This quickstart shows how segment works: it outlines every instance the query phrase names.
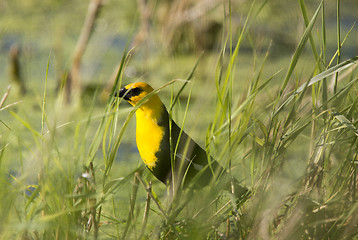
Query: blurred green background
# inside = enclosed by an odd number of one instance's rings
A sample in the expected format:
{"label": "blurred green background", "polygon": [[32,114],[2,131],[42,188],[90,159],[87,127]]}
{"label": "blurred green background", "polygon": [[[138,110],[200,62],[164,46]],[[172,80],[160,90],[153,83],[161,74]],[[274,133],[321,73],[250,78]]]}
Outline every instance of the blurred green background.
{"label": "blurred green background", "polygon": [[[228,33],[228,25],[223,18],[228,11],[228,3],[223,1],[200,1],[196,0],[184,1],[144,1],[147,5],[147,28],[143,27],[141,18],[143,13],[138,6],[142,1],[125,1],[105,0],[101,8],[94,29],[83,58],[81,68],[81,75],[84,86],[91,84],[107,84],[119,61],[127,43],[132,43],[135,37],[135,50],[126,73],[127,81],[140,78],[158,86],[163,82],[176,78],[184,78],[190,70],[200,53],[204,51],[204,58],[208,58],[214,53],[214,63],[199,64],[199,82],[212,82],[207,78],[212,74],[217,55],[223,43],[223,32]],[[80,33],[88,7],[89,1],[68,1],[2,0],[0,4],[0,50],[1,57],[0,61],[1,87],[5,88],[9,84],[8,67],[8,56],[12,45],[16,44],[20,47],[21,75],[31,91],[35,91],[42,85],[45,76],[47,60],[50,54],[49,82],[51,86],[56,86],[56,82],[63,77],[63,72],[70,67],[74,48]],[[268,1],[254,19],[248,33],[241,46],[238,68],[243,81],[250,70],[254,52],[258,54],[265,52],[271,42],[271,46],[267,70],[274,72],[283,67],[292,54],[304,30],[304,25],[298,1],[290,0],[286,1]],[[336,31],[336,2],[327,2],[325,6],[327,29],[327,56],[331,56],[336,48],[336,39],[332,38]],[[341,25],[342,39],[357,19],[358,3],[353,0],[347,0],[341,3]],[[232,1],[232,32],[235,39],[244,22],[252,1]],[[357,31],[354,29],[342,48],[342,60],[357,55]],[[312,15],[319,1],[307,1],[308,14]],[[257,1],[256,6],[260,6],[265,1]],[[316,30],[312,35],[319,34]]]}
{"label": "blurred green background", "polygon": [[[224,45],[227,34],[231,32],[233,44],[235,45],[253,1],[237,0],[231,2],[232,19],[229,23],[229,2],[214,0],[190,0],[182,1],[148,0],[126,1],[104,0],[101,5],[92,33],[80,64],[80,79],[82,86],[82,105],[87,106],[92,102],[93,94],[97,88],[98,93],[95,111],[101,112],[107,98],[123,53],[127,45],[133,50],[125,70],[123,80],[125,84],[135,81],[145,81],[156,88],[173,79],[185,79],[202,53],[195,75],[193,97],[186,126],[195,139],[203,145],[206,129],[212,118],[211,114],[215,107],[215,94],[206,94],[215,92],[215,72],[219,54]],[[12,90],[6,103],[21,101],[22,107],[27,104],[41,106],[46,74],[48,74],[48,96],[55,98],[59,89],[72,65],[75,46],[80,34],[90,1],[68,1],[2,0],[0,4],[0,87],[4,95],[8,85],[12,84]],[[250,26],[240,46],[239,57],[235,66],[236,78],[233,85],[236,99],[240,102],[265,54],[269,53],[262,76],[263,80],[278,73],[257,102],[258,108],[265,109],[277,94],[277,85],[281,82],[293,53],[303,33],[305,27],[298,0],[286,1],[256,1],[250,21]],[[337,49],[336,31],[337,3],[328,1],[325,5],[326,31],[326,55],[329,60]],[[342,40],[357,20],[358,4],[356,0],[346,0],[340,4],[341,18],[341,36]],[[298,82],[306,82],[312,73],[312,67],[316,64],[308,44],[298,63],[296,75]],[[355,26],[341,49],[341,60],[356,56],[358,52],[358,32]],[[27,94],[22,94],[17,83],[12,79],[11,48],[18,48],[19,76],[27,90]],[[320,1],[307,1],[308,17],[313,14]],[[163,100],[168,106],[171,91],[169,88],[160,93]],[[321,39],[320,26],[317,22],[312,34],[315,38]],[[71,117],[57,120],[59,125],[71,121]],[[37,106],[30,106],[25,113],[31,119],[31,109]],[[203,113],[198,124],[197,112]],[[134,143],[133,137],[129,134],[129,143]],[[1,111],[2,119],[7,114]],[[178,89],[179,83],[174,88]],[[38,99],[34,104],[33,99]]]}
{"label": "blurred green background", "polygon": [[[89,161],[89,156],[93,156],[98,176],[102,174],[108,145],[104,144],[93,150],[90,145],[95,137],[109,140],[113,136],[97,137],[96,132],[103,116],[118,67],[127,46],[130,50],[130,56],[123,73],[123,84],[138,81],[144,81],[157,88],[174,79],[186,79],[200,57],[191,85],[181,95],[182,102],[175,109],[173,118],[179,122],[183,119],[187,97],[192,94],[184,128],[201,146],[205,146],[205,138],[217,107],[216,76],[220,53],[225,49],[222,66],[228,66],[228,57],[232,51],[243,28],[251,7],[253,7],[234,67],[233,90],[233,106],[240,106],[245,100],[253,79],[260,74],[260,79],[274,78],[257,97],[251,122],[258,119],[265,124],[270,122],[272,104],[278,95],[279,89],[305,28],[301,9],[298,0],[276,1],[257,1],[239,0],[228,1],[210,0],[139,0],[135,1],[103,0],[80,63],[80,92],[75,93],[80,101],[67,102],[59,97],[74,61],[74,52],[91,1],[73,0],[41,1],[37,0],[0,0],[0,97],[6,93],[8,85],[12,86],[3,107],[15,103],[6,110],[0,110],[0,163],[1,183],[6,185],[0,197],[4,205],[15,206],[9,210],[2,208],[3,221],[6,231],[0,226],[0,230],[13,237],[18,229],[23,240],[27,232],[44,230],[49,226],[32,224],[47,209],[40,203],[30,201],[31,192],[27,189],[36,189],[42,178],[42,174],[50,176],[54,188],[42,189],[40,195],[56,192],[58,196],[67,196],[72,193],[78,178]],[[275,176],[276,184],[270,190],[275,203],[279,202],[295,189],[297,182],[305,172],[311,150],[309,140],[318,144],[318,140],[311,136],[309,130],[305,130],[285,154],[282,168]],[[321,64],[326,67],[337,50],[337,1],[325,1],[324,7],[325,15],[326,46],[322,45],[322,17],[320,13],[312,32],[322,59],[327,60]],[[358,0],[345,0],[340,2],[340,27],[341,43],[350,30],[352,30],[341,48],[340,62],[358,55],[358,31],[355,25],[358,18]],[[133,118],[124,134],[111,175],[113,179],[126,176],[137,167],[143,165],[136,150],[134,133],[135,123]],[[286,89],[292,90],[318,73],[310,45],[307,43]],[[129,183],[120,191],[113,193],[113,199],[126,206],[125,214],[116,216],[126,216],[130,187]],[[172,92],[176,93],[181,86],[180,81],[158,93],[168,108]],[[251,151],[249,140],[245,140],[237,149],[240,156],[256,156]],[[118,126],[121,125],[131,108],[126,103],[120,103]],[[255,185],[255,177],[250,178],[257,169],[238,176],[248,186]],[[306,1],[305,5],[309,19],[313,15],[320,1]],[[261,218],[271,209],[271,198],[266,198],[260,209]],[[62,204],[48,204],[59,208],[48,211],[56,215],[64,205],[60,197],[54,199]],[[309,95],[301,112],[302,116],[310,115]],[[154,180],[154,185],[161,190],[159,196],[165,196],[165,188]],[[220,140],[213,152],[214,156],[219,156],[222,144]],[[255,129],[250,129],[247,135],[263,137],[255,132],[259,128],[257,124]],[[260,67],[267,52],[268,55],[262,73]],[[250,218],[252,225],[246,229],[255,229],[257,223]],[[329,89],[333,88],[333,78],[328,80]],[[243,171],[250,169],[249,157]],[[142,190],[140,201],[145,203],[145,194]],[[46,91],[45,111],[41,111]],[[59,173],[63,182],[55,182]],[[332,165],[338,161],[332,156]],[[39,133],[43,134],[43,141],[38,137]],[[335,58],[331,66],[338,62]],[[154,179],[148,174],[147,179]],[[286,115],[290,110],[284,109]]]}
{"label": "blurred green background", "polygon": [[[126,1],[104,0],[101,5],[92,33],[80,64],[80,74],[84,104],[91,101],[95,88],[100,92],[111,87],[122,55],[128,43],[132,53],[124,74],[124,83],[136,81],[145,81],[157,88],[172,79],[185,79],[200,55],[203,54],[196,71],[194,85],[199,91],[194,90],[194,100],[198,98],[198,107],[193,106],[191,112],[193,117],[203,101],[206,102],[207,112],[211,112],[215,95],[205,93],[215,91],[215,70],[219,55],[228,33],[231,32],[234,44],[248,14],[252,1],[231,1],[232,23],[228,23],[229,1],[208,0],[164,1],[148,0]],[[12,91],[7,102],[42,96],[47,69],[46,65],[49,58],[48,81],[49,96],[56,96],[58,90],[71,68],[75,46],[80,34],[90,1],[68,1],[2,0],[0,4],[0,86],[4,93],[8,85],[12,84]],[[298,0],[286,1],[256,1],[249,29],[240,46],[240,51],[236,66],[237,78],[233,86],[238,97],[249,85],[249,80],[257,70],[258,62],[269,52],[262,78],[267,78],[280,71],[273,81],[279,83],[284,75],[294,51],[305,28]],[[336,2],[326,2],[325,7],[326,29],[326,55],[329,60],[337,50],[336,27]],[[341,39],[345,36],[357,20],[358,3],[354,0],[346,0],[340,4],[341,18]],[[10,59],[12,47],[18,48],[19,74],[28,92],[26,96],[17,94],[18,86],[12,81]],[[298,63],[297,78],[305,82],[311,73],[311,66],[315,63],[310,47],[306,46],[307,55],[303,55]],[[354,27],[341,50],[341,60],[347,59],[357,55],[358,32]],[[308,17],[313,14],[320,1],[307,1]],[[268,101],[275,96],[277,90],[273,87],[266,88]],[[105,91],[98,95],[99,105],[104,104],[109,92]],[[201,125],[205,131],[211,117],[204,114]],[[320,27],[318,23],[312,33],[314,37],[320,39]],[[165,89],[161,96],[167,104],[171,91]],[[203,138],[200,134],[201,130],[197,133],[193,130],[196,138]]]}

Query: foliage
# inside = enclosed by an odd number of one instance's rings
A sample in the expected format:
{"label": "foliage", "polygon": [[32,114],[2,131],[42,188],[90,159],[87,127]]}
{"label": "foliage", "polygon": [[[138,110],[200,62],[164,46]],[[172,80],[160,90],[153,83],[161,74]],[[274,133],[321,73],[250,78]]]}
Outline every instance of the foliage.
{"label": "foliage", "polygon": [[[171,55],[166,55],[159,51],[143,60],[131,56],[142,55],[141,51],[121,49],[122,57],[105,104],[99,100],[103,86],[96,86],[92,95],[84,95],[80,104],[65,105],[62,90],[55,91],[52,71],[54,56],[48,56],[48,61],[35,66],[43,71],[43,84],[36,83],[27,95],[20,98],[9,91],[0,105],[0,181],[2,185],[0,193],[0,239],[258,239],[350,239],[358,237],[357,185],[358,141],[357,56],[344,57],[355,28],[341,29],[341,19],[345,13],[340,7],[324,1],[308,5],[302,0],[296,5],[304,29],[295,44],[290,41],[294,49],[290,61],[284,53],[285,68],[269,62],[281,57],[276,45],[271,50],[268,42],[261,44],[254,37],[261,21],[280,9],[278,5],[268,1],[220,3],[226,14],[222,19],[224,28],[219,54],[214,50],[199,57],[188,48],[186,54],[178,55],[184,48],[172,45]],[[196,139],[201,138],[206,141],[198,141],[235,177],[252,190],[249,198],[238,198],[222,189],[221,183],[211,183],[203,190],[179,192],[174,200],[170,201],[165,187],[152,177],[143,166],[134,147],[134,115],[136,108],[131,108],[113,95],[125,81],[143,81],[141,76],[130,77],[129,70],[148,71],[141,65],[145,61],[152,70],[147,76],[152,85],[157,87],[155,92],[160,94],[177,123]],[[337,12],[335,32],[325,15],[335,7]],[[189,73],[186,79],[166,69],[182,65],[181,73]],[[236,16],[241,11],[245,13],[238,24]],[[170,81],[157,81],[158,78],[177,79]],[[52,4],[44,4],[41,8],[52,8]],[[275,23],[284,23],[275,17]]]}

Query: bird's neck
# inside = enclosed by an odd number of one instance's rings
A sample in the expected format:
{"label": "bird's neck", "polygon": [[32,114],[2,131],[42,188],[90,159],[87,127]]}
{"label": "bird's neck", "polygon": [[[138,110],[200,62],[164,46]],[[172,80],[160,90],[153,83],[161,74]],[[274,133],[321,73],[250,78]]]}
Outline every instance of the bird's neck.
{"label": "bird's neck", "polygon": [[138,121],[138,117],[143,118],[154,121],[156,123],[158,123],[160,121],[161,115],[165,107],[158,96],[156,95],[154,95],[144,104],[136,111],[137,119]]}

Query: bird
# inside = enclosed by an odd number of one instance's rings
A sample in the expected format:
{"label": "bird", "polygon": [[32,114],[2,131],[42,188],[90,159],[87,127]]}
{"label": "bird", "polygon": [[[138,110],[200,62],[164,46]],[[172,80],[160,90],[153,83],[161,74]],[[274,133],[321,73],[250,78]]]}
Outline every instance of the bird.
{"label": "bird", "polygon": [[[208,185],[213,180],[220,178],[225,179],[228,190],[232,190],[232,184],[229,184],[231,178],[228,173],[215,159],[208,155],[204,149],[199,146],[189,135],[180,128],[170,116],[165,106],[157,94],[153,94],[145,101],[140,101],[155,90],[150,85],[144,82],[136,82],[125,86],[115,93],[115,96],[122,98],[134,106],[141,104],[136,111],[136,142],[138,150],[142,160],[155,177],[166,185],[170,185],[172,189],[180,187],[187,188],[200,189]],[[241,186],[235,178],[235,196],[247,195],[250,191],[246,188]]]}

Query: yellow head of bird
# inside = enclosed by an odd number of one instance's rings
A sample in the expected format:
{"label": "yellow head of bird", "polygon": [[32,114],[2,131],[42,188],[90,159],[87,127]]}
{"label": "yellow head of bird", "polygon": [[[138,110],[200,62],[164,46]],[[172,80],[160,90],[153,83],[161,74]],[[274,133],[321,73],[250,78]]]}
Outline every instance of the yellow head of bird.
{"label": "yellow head of bird", "polygon": [[118,97],[121,97],[126,100],[132,105],[134,106],[142,99],[147,95],[153,91],[153,88],[149,85],[147,83],[141,82],[137,82],[139,83],[134,83],[127,85],[121,89],[120,90],[117,94]]}
{"label": "yellow head of bird", "polygon": [[[127,85],[120,90],[116,95],[116,96],[121,97],[126,100],[132,105],[134,106],[141,100],[149,94],[155,90],[152,87],[146,83],[142,82],[137,82],[139,83],[134,83]],[[160,114],[163,109],[164,108],[165,108],[157,94],[153,94],[148,100],[143,103],[139,109],[147,111],[149,113],[154,113],[155,115]]]}

